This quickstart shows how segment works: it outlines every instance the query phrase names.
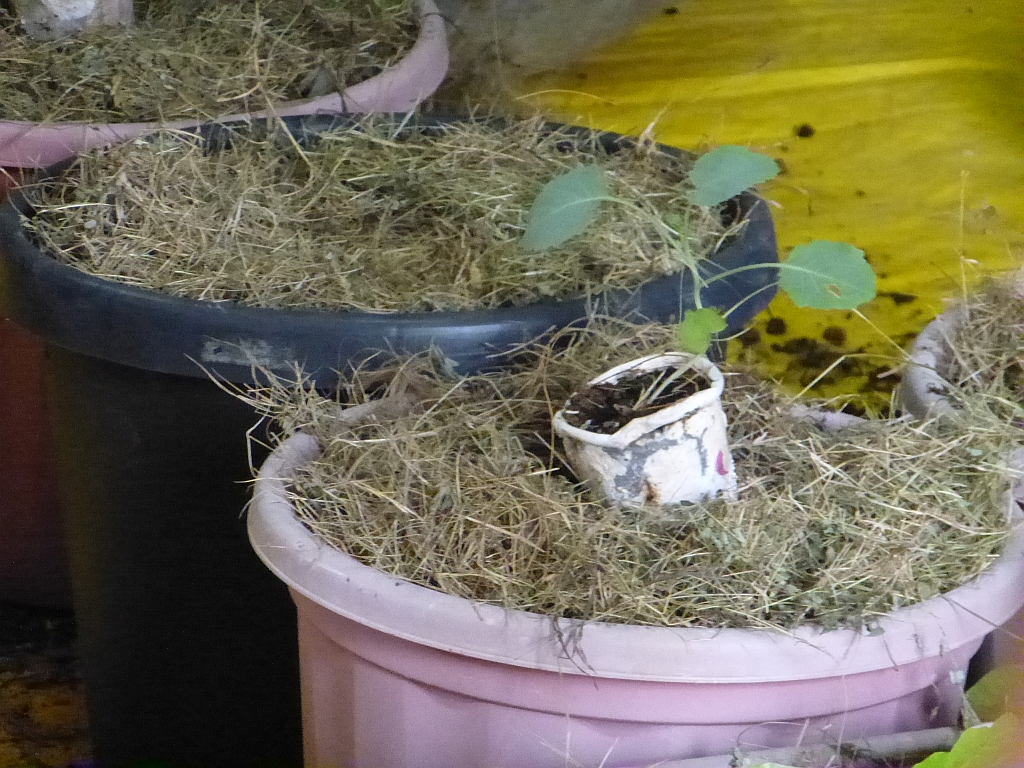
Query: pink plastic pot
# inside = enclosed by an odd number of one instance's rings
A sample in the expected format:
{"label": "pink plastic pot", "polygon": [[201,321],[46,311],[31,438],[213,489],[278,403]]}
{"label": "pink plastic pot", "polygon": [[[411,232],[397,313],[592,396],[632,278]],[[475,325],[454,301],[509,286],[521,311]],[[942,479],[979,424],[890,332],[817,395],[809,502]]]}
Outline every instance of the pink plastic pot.
{"label": "pink plastic pot", "polygon": [[[433,93],[445,77],[449,61],[445,24],[433,0],[418,0],[421,10],[421,27],[419,36],[411,51],[395,66],[370,79],[337,93],[314,99],[280,104],[271,113],[280,117],[331,113],[408,112]],[[155,130],[160,123],[95,124],[76,122],[48,124],[0,120],[0,167],[42,168],[64,160],[82,151],[127,141]],[[267,117],[271,112],[261,111],[248,114],[223,116],[220,121]],[[194,126],[206,120],[184,120],[165,124],[167,128],[180,129]]]}
{"label": "pink plastic pot", "polygon": [[[898,394],[900,407],[919,419],[938,417],[955,411],[951,395],[956,388],[945,379],[951,361],[949,339],[967,319],[966,310],[961,306],[955,306],[942,313],[923,329],[910,349],[910,357],[904,368]],[[1024,663],[1024,609],[994,630],[990,664],[999,665]],[[1018,498],[1024,503],[1024,494],[1018,494]],[[1024,273],[1020,282],[1024,288]]]}
{"label": "pink plastic pot", "polygon": [[368,567],[320,541],[297,520],[284,493],[283,479],[320,452],[316,439],[300,433],[282,444],[262,466],[248,518],[249,540],[268,567],[289,586],[298,608],[306,765],[328,768],[552,768],[569,765],[641,768],[668,760],[728,754],[740,741],[768,746],[790,746],[806,724],[806,740],[826,734],[851,738],[951,725],[956,721],[967,663],[991,627],[1008,619],[1024,602],[1024,533],[1018,532],[999,561],[974,583],[880,619],[873,632],[848,630],[825,632],[807,627],[793,631],[676,629],[558,621],[534,614],[479,604],[420,587]]}

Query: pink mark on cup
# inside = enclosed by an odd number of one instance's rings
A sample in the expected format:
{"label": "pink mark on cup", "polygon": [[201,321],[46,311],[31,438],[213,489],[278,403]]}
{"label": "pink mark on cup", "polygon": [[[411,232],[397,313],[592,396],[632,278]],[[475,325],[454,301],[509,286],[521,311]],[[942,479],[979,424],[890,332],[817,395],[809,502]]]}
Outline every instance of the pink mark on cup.
{"label": "pink mark on cup", "polygon": [[717,455],[715,468],[718,474],[723,476],[728,474],[728,471],[726,467],[725,458],[724,452],[719,451]]}

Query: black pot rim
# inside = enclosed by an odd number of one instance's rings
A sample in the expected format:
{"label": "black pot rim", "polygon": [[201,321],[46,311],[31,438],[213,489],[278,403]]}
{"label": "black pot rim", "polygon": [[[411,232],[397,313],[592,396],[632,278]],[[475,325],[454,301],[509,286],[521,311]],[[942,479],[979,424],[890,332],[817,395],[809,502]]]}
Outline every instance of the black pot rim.
{"label": "black pot rim", "polygon": [[[693,278],[687,271],[658,278],[631,290],[613,290],[589,296],[480,310],[396,313],[249,307],[232,302],[212,302],[170,295],[97,277],[71,267],[40,251],[28,238],[18,216],[32,211],[24,193],[14,192],[0,209],[0,306],[12,319],[49,343],[113,362],[160,372],[203,377],[204,367],[233,382],[250,381],[254,365],[284,372],[300,362],[316,382],[346,367],[353,354],[302,354],[322,333],[324,345],[352,331],[387,342],[359,353],[420,351],[434,345],[469,372],[490,366],[488,360],[514,346],[530,341],[555,328],[575,324],[598,313],[631,319],[674,322],[692,303]],[[748,220],[738,236],[728,239],[702,263],[709,276],[749,263],[778,263],[774,229],[766,202],[747,191],[737,198],[738,214]],[[739,307],[730,317],[730,332],[736,332],[773,298],[776,269],[766,268],[737,273],[702,288],[704,306]],[[296,138],[306,140],[322,132],[357,123],[359,118],[344,116],[315,116],[311,118],[285,118],[284,122]],[[496,335],[503,338],[464,362],[466,344],[446,345],[444,336],[457,333],[472,345]],[[231,132],[250,123],[214,124],[196,129],[211,141],[229,140]],[[407,121],[407,125],[428,129],[466,118],[434,116]],[[597,137],[608,148],[631,141],[618,134],[570,128]],[[36,182],[58,177],[76,161],[70,160],[40,172]],[[198,338],[202,343],[176,344],[173,329]],[[682,154],[679,149],[664,147],[667,152]]]}

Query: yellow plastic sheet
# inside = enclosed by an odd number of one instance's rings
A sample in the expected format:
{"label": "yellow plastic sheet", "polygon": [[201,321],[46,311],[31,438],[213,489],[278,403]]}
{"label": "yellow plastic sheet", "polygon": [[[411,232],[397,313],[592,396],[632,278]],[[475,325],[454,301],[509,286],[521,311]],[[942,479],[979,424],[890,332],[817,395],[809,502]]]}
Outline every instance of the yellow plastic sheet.
{"label": "yellow plastic sheet", "polygon": [[893,378],[877,378],[901,359],[892,342],[905,345],[944,304],[984,273],[1019,265],[1024,244],[1024,4],[1021,0],[695,0],[673,6],[623,41],[600,52],[566,74],[529,83],[524,99],[559,117],[625,133],[637,133],[653,122],[659,141],[695,150],[723,143],[746,144],[781,160],[786,171],[763,190],[774,203],[781,253],[812,239],[843,240],[864,249],[879,278],[879,297],[862,309],[876,330],[851,313],[799,310],[782,296],[755,323],[744,345],[734,341],[730,355],[754,360],[761,370],[799,391],[834,365],[812,391],[822,395],[861,393],[876,404]]}

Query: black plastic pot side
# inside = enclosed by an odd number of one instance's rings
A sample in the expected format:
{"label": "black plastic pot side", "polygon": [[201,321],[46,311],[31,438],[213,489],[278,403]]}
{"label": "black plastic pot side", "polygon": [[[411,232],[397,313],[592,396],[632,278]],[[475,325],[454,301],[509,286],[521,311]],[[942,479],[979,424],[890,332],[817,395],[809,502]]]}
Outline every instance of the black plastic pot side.
{"label": "black plastic pot side", "polygon": [[[672,321],[693,302],[690,275],[661,278],[633,292],[486,311],[395,315],[263,309],[177,298],[88,276],[41,253],[23,231],[18,212],[30,210],[18,195],[0,208],[0,312],[46,341],[49,396],[91,729],[98,766],[116,768],[153,760],[173,767],[302,766],[295,610],[283,585],[262,566],[247,542],[243,517],[250,475],[246,433],[256,421],[253,411],[212,383],[204,369],[230,383],[251,384],[255,364],[287,375],[297,362],[321,388],[335,387],[338,372],[378,351],[420,351],[435,345],[465,373],[502,365],[501,352],[556,328],[582,321],[592,309],[637,320]],[[739,236],[724,243],[708,263],[708,274],[748,264],[777,262],[774,231],[766,203],[747,193],[733,206],[748,219]],[[772,299],[777,270],[756,268],[716,282],[702,290],[703,304],[732,309],[731,330],[739,330]],[[286,120],[300,140],[348,122],[344,117]],[[621,138],[606,134],[601,140],[613,147]]]}

